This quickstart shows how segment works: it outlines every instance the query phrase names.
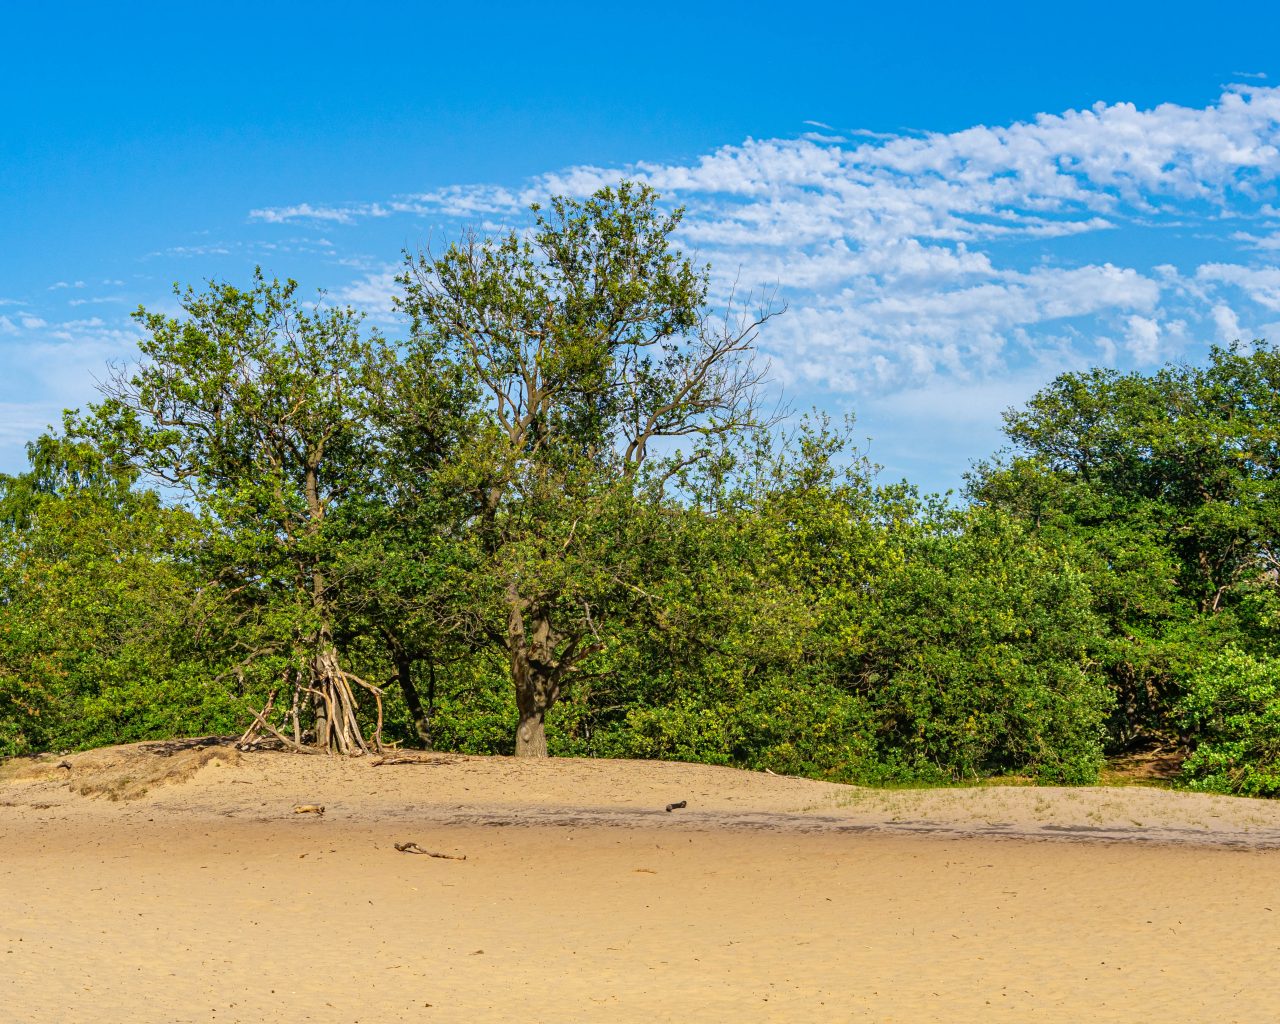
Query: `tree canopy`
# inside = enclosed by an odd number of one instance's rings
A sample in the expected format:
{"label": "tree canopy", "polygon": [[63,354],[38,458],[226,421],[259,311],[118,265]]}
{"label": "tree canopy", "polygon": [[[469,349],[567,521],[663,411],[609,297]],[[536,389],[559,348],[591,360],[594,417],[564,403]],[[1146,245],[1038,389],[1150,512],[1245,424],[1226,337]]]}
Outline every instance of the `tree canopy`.
{"label": "tree canopy", "polygon": [[0,480],[0,756],[198,732],[236,732],[255,742],[357,755],[388,742],[485,753],[680,758],[855,782],[946,782],[1006,774],[1059,783],[1092,782],[1110,754],[1158,747],[1184,758],[1183,782],[1199,788],[1273,795],[1279,788],[1280,354],[1264,342],[1212,349],[1203,365],[1170,364],[1149,375],[1101,368],[1062,375],[1004,418],[1009,447],[974,466],[963,497],[923,495],[907,482],[886,482],[852,442],[852,427],[815,416],[786,421],[762,409],[766,369],[755,348],[777,309],[766,296],[736,296],[678,249],[681,215],[645,186],[627,182],[585,198],[553,197],[513,231],[465,235],[439,252],[405,254],[396,338],[368,329],[357,312],[268,277],[178,290],[176,315],[138,310],[139,360],[108,375],[101,401],[30,444],[30,470]]}

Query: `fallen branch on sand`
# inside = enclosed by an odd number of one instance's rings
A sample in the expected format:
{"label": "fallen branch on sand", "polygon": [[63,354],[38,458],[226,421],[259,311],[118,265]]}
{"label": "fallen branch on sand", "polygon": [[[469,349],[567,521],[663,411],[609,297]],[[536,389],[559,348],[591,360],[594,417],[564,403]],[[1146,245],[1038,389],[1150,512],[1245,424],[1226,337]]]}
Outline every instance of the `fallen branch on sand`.
{"label": "fallen branch on sand", "polygon": [[452,855],[444,853],[435,852],[424,849],[414,842],[408,842],[404,843],[395,843],[394,847],[398,852],[424,855],[439,859],[445,859],[459,861],[464,861],[467,859],[465,855]]}
{"label": "fallen branch on sand", "polygon": [[372,762],[371,766],[388,766],[408,764],[414,764],[427,766],[448,765],[456,762],[457,758],[421,758],[402,755],[398,756],[384,757]]}
{"label": "fallen branch on sand", "polygon": [[682,800],[678,802],[668,804],[665,809],[667,813],[677,809],[687,808],[687,801]]}
{"label": "fallen branch on sand", "polygon": [[310,814],[323,815],[325,811],[324,805],[304,804],[306,805],[296,805],[293,809],[293,813],[298,814]]}

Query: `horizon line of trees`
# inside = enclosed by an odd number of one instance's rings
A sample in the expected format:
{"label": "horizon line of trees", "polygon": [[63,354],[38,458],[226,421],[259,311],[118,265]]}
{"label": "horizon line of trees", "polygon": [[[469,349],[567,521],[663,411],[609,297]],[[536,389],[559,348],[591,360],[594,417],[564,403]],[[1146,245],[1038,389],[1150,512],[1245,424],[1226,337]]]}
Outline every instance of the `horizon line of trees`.
{"label": "horizon line of trees", "polygon": [[0,479],[0,757],[188,734],[252,732],[284,747],[360,755],[386,742],[472,752],[687,759],[851,782],[950,782],[1012,773],[1059,784],[1095,782],[1108,754],[1159,747],[1184,752],[1183,782],[1202,789],[1270,795],[1280,791],[1280,353],[1264,342],[1212,349],[1205,366],[1169,365],[1150,375],[1103,369],[1064,374],[1004,419],[1009,448],[971,470],[960,506],[902,483],[882,484],[843,426],[817,415],[787,422],[763,409],[755,340],[779,308],[749,296],[711,311],[708,273],[673,247],[681,212],[663,213],[652,190],[626,182],[582,200],[553,197],[524,231],[464,236],[440,255],[406,254],[399,301],[406,337],[392,341],[365,327],[355,310],[301,302],[291,280],[179,290],[180,314],[136,313],[144,334],[136,367],[113,369],[99,402],[29,445],[30,470]]}

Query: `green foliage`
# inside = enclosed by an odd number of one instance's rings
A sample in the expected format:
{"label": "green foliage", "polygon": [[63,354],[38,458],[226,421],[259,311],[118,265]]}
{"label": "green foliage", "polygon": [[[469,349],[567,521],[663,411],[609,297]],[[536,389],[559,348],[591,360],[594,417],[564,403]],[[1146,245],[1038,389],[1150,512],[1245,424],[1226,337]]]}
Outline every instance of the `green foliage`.
{"label": "green foliage", "polygon": [[[240,687],[273,685],[295,697],[293,706],[313,711],[317,746],[345,751],[363,746],[351,684],[364,684],[338,666],[334,635],[348,604],[343,584],[351,532],[329,528],[347,504],[366,508],[377,491],[389,381],[397,376],[397,355],[378,335],[361,336],[359,316],[347,308],[309,309],[297,300],[295,282],[266,281],[259,271],[250,290],[215,282],[204,292],[178,291],[182,314],[176,317],[139,310],[134,317],[147,333],[139,345],[143,361],[131,372],[117,371],[103,388],[107,398],[74,429],[100,446],[111,460],[183,492],[202,515],[206,529],[186,557],[199,564],[204,584],[199,595],[206,621],[226,631],[216,638]],[[292,731],[300,737],[300,721],[295,713]]]}
{"label": "green foliage", "polygon": [[1020,411],[1006,414],[1007,432],[1022,454],[1005,463],[980,467],[971,482],[974,500],[1017,516],[1048,544],[1063,547],[1086,575],[1105,626],[1105,642],[1094,652],[1117,700],[1109,731],[1115,748],[1152,738],[1170,740],[1178,733],[1172,714],[1186,679],[1208,655],[1230,644],[1255,652],[1274,651],[1274,632],[1268,625],[1276,604],[1277,541],[1280,537],[1280,421],[1280,353],[1259,342],[1251,350],[1214,348],[1207,367],[1169,366],[1150,376],[1099,370],[1061,376]]}
{"label": "green foliage", "polygon": [[1112,700],[1103,680],[1090,670],[1099,632],[1085,578],[1061,552],[1041,545],[1013,520],[1001,515],[976,510],[946,514],[906,535],[901,568],[876,580],[876,600],[864,653],[851,659],[849,684],[876,709],[883,759],[899,764],[920,778],[959,779],[1009,773],[1030,774],[1045,782],[1093,782],[1101,765],[1105,722]]}
{"label": "green foliage", "polygon": [[688,693],[669,705],[632,708],[623,728],[608,737],[607,756],[697,761],[839,781],[864,783],[882,780],[885,767],[875,760],[874,721],[862,701],[832,686],[788,686],[784,680],[771,680],[765,684],[736,694],[722,694],[716,702],[700,702],[696,693]]}
{"label": "green foliage", "polygon": [[1280,659],[1253,656],[1230,648],[1193,674],[1177,709],[1186,732],[1195,738],[1195,748],[1182,767],[1182,779],[1189,788],[1206,791],[1270,797],[1280,794]]}
{"label": "green foliage", "polygon": [[[810,417],[784,431],[759,416],[751,351],[770,310],[713,317],[707,307],[708,275],[673,247],[681,212],[663,213],[653,191],[628,183],[582,200],[553,198],[524,231],[459,241],[437,258],[411,258],[402,281],[409,334],[402,345],[363,332],[353,311],[301,304],[291,281],[180,291],[177,317],[139,311],[141,364],[108,379],[103,402],[30,446],[31,471],[0,479],[0,756],[179,734],[240,731],[270,692],[313,696],[317,735],[324,704],[359,676],[384,688],[387,737],[452,750],[694,760],[857,783],[942,783],[1006,774],[1069,784],[1095,782],[1105,751],[1154,740],[1188,745],[1184,781],[1192,788],[1270,796],[1280,791],[1280,354],[1264,344],[1213,350],[1206,366],[1168,366],[1151,375],[1100,370],[1062,376],[1005,419],[1013,449],[974,469],[965,508],[876,480],[876,469],[851,445],[852,427]],[[351,706],[349,722],[369,731],[372,709]]]}
{"label": "green foliage", "polygon": [[180,509],[165,507],[154,492],[133,490],[130,474],[110,465],[92,446],[45,436],[31,446],[32,472],[0,480],[0,755],[229,730],[245,717],[245,696],[213,682],[205,668],[196,623],[190,619],[198,581],[192,567],[173,555],[199,535],[199,523]]}

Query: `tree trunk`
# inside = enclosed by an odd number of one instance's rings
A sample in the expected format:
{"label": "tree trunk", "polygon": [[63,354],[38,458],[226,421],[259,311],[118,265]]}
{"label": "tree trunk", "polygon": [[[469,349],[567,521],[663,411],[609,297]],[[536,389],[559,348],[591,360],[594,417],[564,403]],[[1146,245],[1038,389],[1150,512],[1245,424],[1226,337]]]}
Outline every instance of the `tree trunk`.
{"label": "tree trunk", "polygon": [[414,724],[415,731],[424,748],[428,750],[433,749],[430,716],[424,708],[417,689],[412,678],[412,660],[405,651],[397,646],[393,650],[393,657],[396,667],[397,679]]}
{"label": "tree trunk", "polygon": [[520,706],[520,716],[516,734],[515,753],[516,757],[549,757],[545,731],[545,709],[539,709],[518,699]]}
{"label": "tree trunk", "polygon": [[330,726],[328,710],[328,705],[321,692],[314,685],[314,668],[311,681],[313,691],[311,697],[314,720],[314,745],[319,748],[328,751],[328,738],[330,734]]}
{"label": "tree trunk", "polygon": [[[327,753],[336,751],[345,755],[370,754],[370,745],[361,733],[353,684],[369,690],[376,698],[377,724],[372,739],[373,749],[380,749],[383,715],[380,689],[341,669],[331,627],[332,608],[324,573],[318,563],[309,558],[296,564],[303,584],[309,574],[311,603],[317,619],[316,633],[308,639],[311,653],[306,671],[295,678],[291,716],[296,744],[301,742],[297,708],[305,692],[310,698],[315,726],[314,746]],[[306,531],[311,538],[318,537],[325,515],[325,506],[320,493],[319,468],[324,449],[323,444],[309,453],[305,469],[305,491],[308,513]],[[278,737],[287,741],[279,732],[267,726]]]}
{"label": "tree trunk", "polygon": [[553,676],[555,666],[549,655],[547,636],[550,625],[543,619],[535,619],[535,640],[532,647],[525,633],[524,609],[527,603],[518,598],[513,587],[508,587],[508,627],[507,644],[512,678],[515,689],[519,718],[516,732],[515,753],[517,757],[548,757],[545,729],[545,715],[558,697],[558,687]]}
{"label": "tree trunk", "polygon": [[531,616],[532,636],[525,635],[525,609],[531,605],[517,593],[515,584],[507,584],[507,656],[511,663],[511,680],[516,686],[516,706],[520,711],[520,721],[516,725],[516,758],[545,758],[547,754],[547,714],[559,698],[559,665],[556,658],[556,642],[548,615],[535,609]]}
{"label": "tree trunk", "polygon": [[516,733],[515,755],[519,757],[548,757],[545,730],[545,715],[552,702],[547,699],[548,691],[544,680],[539,680],[525,649],[519,648],[511,651],[511,664],[519,717]]}

